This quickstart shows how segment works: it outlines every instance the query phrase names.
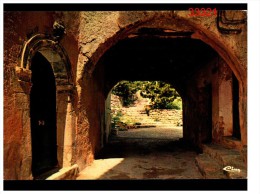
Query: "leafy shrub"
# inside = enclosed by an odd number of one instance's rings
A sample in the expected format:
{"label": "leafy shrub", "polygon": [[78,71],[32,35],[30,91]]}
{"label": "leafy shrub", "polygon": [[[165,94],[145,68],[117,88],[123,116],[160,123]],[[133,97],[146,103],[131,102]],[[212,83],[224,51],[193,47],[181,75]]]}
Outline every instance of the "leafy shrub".
{"label": "leafy shrub", "polygon": [[146,98],[150,98],[151,100],[152,105],[154,109],[177,109],[177,106],[173,103],[176,98],[180,97],[176,90],[169,84],[164,82],[158,81],[154,81],[150,82],[146,82],[146,84],[144,84],[141,90],[141,95]]}
{"label": "leafy shrub", "polygon": [[178,98],[176,99],[172,102],[168,103],[165,108],[168,109],[172,109],[181,110],[182,108],[182,99],[181,101],[180,97],[176,97]]}
{"label": "leafy shrub", "polygon": [[121,97],[122,103],[123,106],[127,106],[133,103],[136,99],[134,95],[138,90],[139,89],[133,82],[129,81],[121,81],[113,88],[112,93],[120,97]]}
{"label": "leafy shrub", "polygon": [[182,102],[180,97],[176,90],[168,83],[167,83],[160,81],[121,81],[113,88],[112,93],[120,97],[121,97],[122,103],[123,106],[127,106],[133,103],[136,99],[134,95],[138,90],[142,90],[141,91],[140,93],[142,97],[151,99],[151,104],[153,109],[181,109],[182,107]]}

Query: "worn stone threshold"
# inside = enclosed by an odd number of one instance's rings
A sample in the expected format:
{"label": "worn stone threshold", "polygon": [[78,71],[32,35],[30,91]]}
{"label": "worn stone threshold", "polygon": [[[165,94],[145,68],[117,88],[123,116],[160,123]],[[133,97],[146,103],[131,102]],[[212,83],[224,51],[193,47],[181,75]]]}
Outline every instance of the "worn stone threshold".
{"label": "worn stone threshold", "polygon": [[56,173],[53,174],[47,178],[45,179],[48,180],[75,180],[79,172],[79,168],[77,164],[72,165],[74,166],[69,167],[65,167],[61,169]]}
{"label": "worn stone threshold", "polygon": [[227,136],[223,137],[223,138],[222,142],[225,147],[234,149],[239,150],[243,149],[242,148],[241,140],[238,139],[231,136]]}
{"label": "worn stone threshold", "polygon": [[195,158],[196,165],[197,165],[199,170],[205,179],[227,179],[227,177],[223,174],[222,170],[222,166],[208,155],[206,154],[201,154]]}
{"label": "worn stone threshold", "polygon": [[[243,160],[243,158],[238,150],[234,149],[227,148],[221,145],[215,144],[209,144],[207,145],[203,145],[203,154],[200,155],[196,157],[195,161],[200,171],[205,178],[225,178],[225,177],[229,179],[246,179],[247,177],[247,169],[246,165]],[[227,166],[235,169],[239,169],[240,172],[226,171],[222,169]]]}

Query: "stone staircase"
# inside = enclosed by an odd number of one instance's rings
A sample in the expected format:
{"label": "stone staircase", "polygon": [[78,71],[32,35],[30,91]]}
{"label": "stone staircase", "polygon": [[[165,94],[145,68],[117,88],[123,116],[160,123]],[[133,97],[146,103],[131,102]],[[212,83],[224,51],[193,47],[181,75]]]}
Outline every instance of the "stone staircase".
{"label": "stone staircase", "polygon": [[123,112],[124,116],[122,117],[122,121],[125,122],[136,123],[140,123],[143,125],[166,126],[181,126],[182,124],[181,111],[176,110],[152,110],[151,109],[149,117],[146,113],[144,109],[138,109],[138,107],[130,107],[125,111]]}
{"label": "stone staircase", "polygon": [[137,100],[136,100],[134,104],[129,107],[123,107],[120,105],[120,101],[118,100],[116,96],[112,95],[111,102],[113,102],[114,103],[110,105],[114,111],[119,111],[119,109],[122,113],[120,120],[125,123],[139,123],[143,126],[154,126],[167,127],[178,126],[182,126],[182,111],[180,110],[170,110],[164,109],[158,110],[160,109],[150,110],[149,116],[147,115],[145,110],[145,106],[149,104],[149,100],[147,98],[143,98],[139,95]]}
{"label": "stone staircase", "polygon": [[[195,159],[196,164],[201,173],[204,177],[206,179],[246,179],[247,177],[247,168],[240,152],[237,150],[225,147],[221,145],[217,144],[206,144],[208,145],[203,145],[203,154],[198,155]],[[227,167],[226,170],[223,170],[224,167]],[[226,166],[230,166],[232,168],[230,168]],[[237,170],[239,168],[240,172]],[[230,169],[233,168],[232,170]]]}

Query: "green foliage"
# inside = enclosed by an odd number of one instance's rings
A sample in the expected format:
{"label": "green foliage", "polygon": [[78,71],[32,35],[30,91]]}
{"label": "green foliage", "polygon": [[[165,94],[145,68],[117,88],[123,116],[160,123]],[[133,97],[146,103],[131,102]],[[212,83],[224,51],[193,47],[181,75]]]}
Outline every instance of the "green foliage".
{"label": "green foliage", "polygon": [[130,81],[121,81],[113,88],[112,93],[120,97],[121,97],[123,106],[127,106],[133,103],[136,99],[134,96],[134,95],[138,90],[139,89],[135,83]]}
{"label": "green foliage", "polygon": [[166,109],[172,109],[181,110],[182,108],[182,101],[180,97],[177,97],[174,101],[169,103],[166,105]]}
{"label": "green foliage", "polygon": [[114,122],[115,123],[121,120],[121,118],[123,115],[121,111],[119,111],[114,115],[113,114],[112,119]]}
{"label": "green foliage", "polygon": [[112,93],[122,98],[122,102],[123,106],[127,106],[133,103],[136,99],[134,95],[138,90],[142,90],[141,91],[140,93],[142,97],[151,99],[152,107],[152,108],[157,109],[181,109],[182,107],[182,102],[180,97],[176,90],[169,84],[161,81],[134,81],[136,82],[128,81],[121,81],[116,85],[112,91]]}
{"label": "green foliage", "polygon": [[119,111],[117,112],[113,115],[112,116],[112,121],[111,125],[112,129],[115,129],[116,122],[117,123],[121,121],[121,118],[123,115],[121,111]]}
{"label": "green foliage", "polygon": [[143,86],[141,90],[141,95],[146,98],[150,98],[154,109],[179,109],[179,107],[174,100],[178,97],[181,99],[179,95],[175,89],[169,84],[164,82],[158,81],[154,81],[150,82],[146,82]]}

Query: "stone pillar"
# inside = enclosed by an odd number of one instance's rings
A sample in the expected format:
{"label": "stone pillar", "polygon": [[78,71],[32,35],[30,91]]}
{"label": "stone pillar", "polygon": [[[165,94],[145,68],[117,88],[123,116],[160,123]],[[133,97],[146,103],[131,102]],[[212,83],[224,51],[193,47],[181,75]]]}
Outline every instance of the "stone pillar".
{"label": "stone pillar", "polygon": [[221,142],[224,135],[225,136],[232,136],[233,132],[233,110],[232,77],[232,71],[226,63],[221,59],[218,59],[220,60],[216,62],[216,66],[215,68],[219,70],[214,72],[212,78],[212,113],[213,129],[212,134],[214,143],[215,142]]}
{"label": "stone pillar", "polygon": [[58,163],[60,167],[62,167],[71,166],[72,158],[72,149],[74,137],[74,112],[72,107],[71,96],[71,86],[69,85],[57,85],[57,98],[56,96],[57,102],[57,151]]}
{"label": "stone pillar", "polygon": [[[15,170],[17,174],[17,180],[29,180],[33,179],[31,170],[32,160],[32,155],[31,134],[30,111],[30,93],[32,84],[31,83],[31,71],[17,66],[15,69],[18,79],[17,83],[16,80],[13,85],[15,102],[13,111],[15,111],[14,116],[15,114],[14,120],[19,121],[18,123],[21,123],[21,126],[16,126],[16,128],[22,132],[16,137],[20,140],[19,144],[20,148],[15,150],[15,154],[14,158],[20,160],[18,165],[20,169],[16,168]],[[11,151],[7,151],[10,152],[4,155],[9,155]],[[15,144],[15,142],[11,144]],[[7,161],[8,163],[11,161]],[[14,163],[14,161],[11,162]]]}
{"label": "stone pillar", "polygon": [[[239,112],[240,120],[239,118],[240,123],[241,137],[241,142],[243,146],[247,146],[247,140],[248,142],[247,133],[247,93],[246,88],[247,86],[245,84],[244,88],[244,90],[242,86],[239,87]],[[248,83],[246,81],[246,79],[244,83]]]}
{"label": "stone pillar", "polygon": [[232,71],[228,66],[227,64],[222,61],[220,65],[219,66],[219,77],[218,75],[219,81],[219,118],[223,124],[224,136],[232,136],[233,132],[233,108],[232,89]]}
{"label": "stone pillar", "polygon": [[109,142],[108,141],[108,138],[111,131],[111,92],[110,92],[107,97],[105,104],[105,143]]}
{"label": "stone pillar", "polygon": [[[198,135],[200,119],[198,116],[199,116],[198,111],[198,107],[195,100],[190,96],[186,95],[188,96],[186,96],[182,98],[183,102],[183,141],[193,146],[195,146],[197,147],[199,142]],[[192,91],[188,92],[191,93],[191,92]]]}
{"label": "stone pillar", "polygon": [[62,167],[63,165],[64,141],[64,135],[66,123],[67,107],[67,100],[68,96],[67,92],[63,92],[58,90],[58,86],[57,89],[57,98],[56,96],[57,102],[56,101],[57,111],[57,124],[56,122],[57,128],[57,157],[59,166]]}
{"label": "stone pillar", "polygon": [[[217,71],[213,73],[212,78],[212,126],[212,138],[213,142],[220,142],[223,136],[223,131],[220,129],[219,124],[219,84],[218,73]],[[218,66],[218,64],[215,65],[217,66],[216,69]]]}
{"label": "stone pillar", "polygon": [[63,158],[63,167],[67,167],[72,165],[72,158],[73,134],[73,114],[71,101],[70,96],[68,96],[66,116],[65,126],[64,137],[64,141]]}

